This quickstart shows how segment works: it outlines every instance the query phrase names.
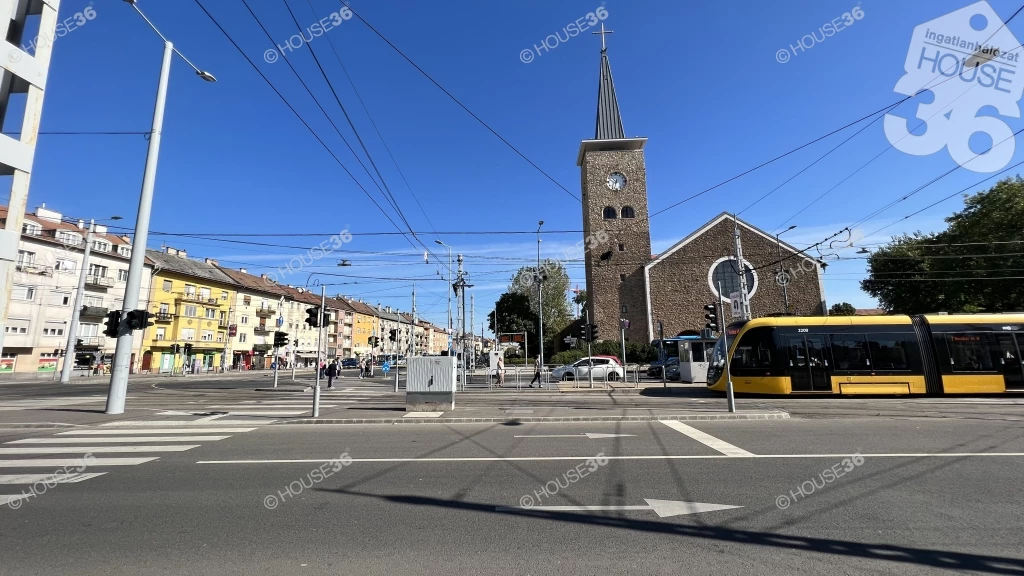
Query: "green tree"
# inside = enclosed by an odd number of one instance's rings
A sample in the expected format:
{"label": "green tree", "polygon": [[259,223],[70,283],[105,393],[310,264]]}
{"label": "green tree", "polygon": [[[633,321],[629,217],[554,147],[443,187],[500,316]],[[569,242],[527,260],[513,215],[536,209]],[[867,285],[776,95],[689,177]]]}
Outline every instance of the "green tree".
{"label": "green tree", "polygon": [[587,299],[587,291],[584,289],[575,294],[572,301],[574,305],[575,304],[581,307],[581,309],[586,305]]}
{"label": "green tree", "polygon": [[846,302],[843,302],[832,305],[829,311],[829,315],[840,316],[854,316],[856,313],[856,309],[853,305]]}
{"label": "green tree", "polygon": [[[547,259],[542,261],[541,268],[548,278],[542,282],[544,331],[546,335],[552,335],[559,332],[569,325],[572,320],[567,295],[569,288],[569,277],[562,264],[558,260]],[[535,279],[536,267],[521,267],[511,280],[509,292],[521,294],[529,298],[530,310],[537,315],[538,307],[538,293]]]}
{"label": "green tree", "polygon": [[495,333],[527,333],[527,342],[531,344],[536,341],[537,325],[537,317],[530,308],[530,301],[525,295],[518,293],[504,293],[500,297],[495,306],[498,317],[498,325],[495,325],[494,311],[488,313],[489,328]]}
{"label": "green tree", "polygon": [[990,189],[964,198],[964,209],[946,218],[947,230],[934,234],[917,233],[893,238],[892,243],[876,251],[868,260],[869,277],[860,283],[862,289],[879,300],[882,307],[888,312],[911,314],[943,311],[953,313],[996,312],[1016,311],[1024,308],[1024,283],[1013,279],[1015,269],[1024,269],[1024,257],[1020,256],[1021,224],[1024,220],[1024,181],[1019,176],[1000,181]]}

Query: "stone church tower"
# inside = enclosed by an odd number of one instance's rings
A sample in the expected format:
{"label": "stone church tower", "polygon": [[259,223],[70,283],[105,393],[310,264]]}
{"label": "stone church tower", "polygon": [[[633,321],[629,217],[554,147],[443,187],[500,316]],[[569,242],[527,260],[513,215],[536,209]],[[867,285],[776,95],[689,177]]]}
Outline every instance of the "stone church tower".
{"label": "stone church tower", "polygon": [[595,138],[581,142],[577,162],[581,169],[581,177],[584,241],[589,248],[585,254],[587,309],[592,323],[598,325],[598,340],[619,340],[620,319],[628,319],[630,326],[625,333],[628,341],[649,342],[644,266],[652,260],[644,150],[647,138],[625,138],[603,36],[602,43]]}

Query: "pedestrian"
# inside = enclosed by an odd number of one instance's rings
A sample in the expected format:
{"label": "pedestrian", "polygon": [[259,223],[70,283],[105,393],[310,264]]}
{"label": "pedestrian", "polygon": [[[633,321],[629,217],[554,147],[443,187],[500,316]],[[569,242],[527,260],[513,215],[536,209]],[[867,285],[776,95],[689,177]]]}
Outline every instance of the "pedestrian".
{"label": "pedestrian", "polygon": [[360,379],[363,379],[365,372],[365,365],[366,361],[365,358],[360,358],[358,363],[359,371],[360,371],[359,376]]}
{"label": "pedestrian", "polygon": [[497,386],[502,387],[504,383],[504,361],[502,356],[499,356],[497,361],[496,370]]}
{"label": "pedestrian", "polygon": [[542,368],[540,355],[538,354],[535,358],[534,366],[535,368],[535,372],[534,376],[529,385],[530,388],[533,388],[533,383],[535,380],[538,384],[538,387],[542,387],[542,383],[541,378],[542,374]]}
{"label": "pedestrian", "polygon": [[326,372],[328,384],[327,389],[333,389],[333,382],[334,378],[338,375],[338,365],[335,359],[327,368]]}

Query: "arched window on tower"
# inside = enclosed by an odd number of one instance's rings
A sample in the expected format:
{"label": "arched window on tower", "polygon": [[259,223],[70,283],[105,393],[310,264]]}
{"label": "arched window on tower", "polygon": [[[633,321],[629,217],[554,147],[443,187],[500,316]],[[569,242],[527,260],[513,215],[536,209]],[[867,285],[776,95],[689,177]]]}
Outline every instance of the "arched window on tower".
{"label": "arched window on tower", "polygon": [[634,209],[630,206],[623,206],[621,213],[621,217],[625,219],[626,218],[635,218],[635,213]]}
{"label": "arched window on tower", "polygon": [[603,219],[617,219],[617,212],[615,208],[611,206],[606,206],[603,211]]}

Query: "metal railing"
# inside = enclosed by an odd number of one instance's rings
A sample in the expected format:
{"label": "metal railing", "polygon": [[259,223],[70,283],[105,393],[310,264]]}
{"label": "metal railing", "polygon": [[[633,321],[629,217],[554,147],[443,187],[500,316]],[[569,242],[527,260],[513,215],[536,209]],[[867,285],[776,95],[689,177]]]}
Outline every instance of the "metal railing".
{"label": "metal railing", "polygon": [[114,283],[113,278],[104,277],[104,276],[91,275],[87,275],[86,280],[86,284],[89,285],[103,287],[113,287]]}

